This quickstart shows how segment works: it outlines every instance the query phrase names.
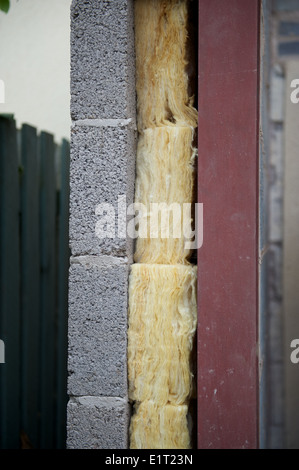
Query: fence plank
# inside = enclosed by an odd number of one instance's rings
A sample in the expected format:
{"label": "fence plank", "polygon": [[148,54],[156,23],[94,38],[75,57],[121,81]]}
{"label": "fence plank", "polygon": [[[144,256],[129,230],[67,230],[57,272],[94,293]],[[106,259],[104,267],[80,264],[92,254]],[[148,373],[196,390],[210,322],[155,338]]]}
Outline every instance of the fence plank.
{"label": "fence plank", "polygon": [[39,359],[39,273],[40,269],[39,260],[39,181],[37,151],[37,140],[36,129],[28,125],[23,125],[21,132],[21,153],[22,171],[20,199],[21,213],[21,335],[22,341],[21,370],[22,392],[21,399],[22,429],[26,434],[35,449],[38,444],[38,416],[39,412],[38,393]]}
{"label": "fence plank", "polygon": [[60,167],[59,218],[58,245],[58,298],[57,321],[57,407],[56,430],[56,448],[64,448],[66,441],[66,416],[67,394],[67,322],[68,300],[68,279],[69,259],[70,257],[68,239],[69,223],[69,178],[70,150],[68,141],[64,139],[61,146],[60,153]]}
{"label": "fence plank", "polygon": [[0,364],[0,448],[19,448],[20,418],[19,402],[20,396],[19,358],[20,346],[19,336],[20,332],[19,301],[19,182],[16,129],[14,120],[0,117],[0,202],[1,206],[0,219],[0,251],[1,255],[0,270],[0,336],[5,344],[5,364]]}
{"label": "fence plank", "polygon": [[40,397],[41,417],[40,440],[40,448],[53,448],[54,444],[54,405],[55,391],[54,387],[55,367],[55,311],[56,305],[55,264],[55,249],[56,251],[55,233],[56,193],[54,156],[55,150],[53,136],[43,131],[40,136],[40,253],[41,271],[40,310],[41,314],[40,337],[40,355],[41,359],[40,370]]}
{"label": "fence plank", "polygon": [[58,159],[55,164],[55,146],[53,136],[43,131],[38,138],[36,129],[25,124],[17,134],[14,119],[1,116],[0,121],[0,307],[0,339],[5,348],[5,364],[0,364],[0,447],[5,449],[31,446],[35,448],[64,448],[66,438],[67,318],[69,250],[68,245],[69,159],[69,144],[65,139],[58,149]]}

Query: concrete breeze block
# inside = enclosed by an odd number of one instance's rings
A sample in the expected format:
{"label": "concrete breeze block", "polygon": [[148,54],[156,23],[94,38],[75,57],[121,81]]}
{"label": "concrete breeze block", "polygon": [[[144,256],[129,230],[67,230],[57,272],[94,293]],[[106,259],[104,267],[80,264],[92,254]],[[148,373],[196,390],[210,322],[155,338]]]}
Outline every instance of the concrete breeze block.
{"label": "concrete breeze block", "polygon": [[68,328],[69,342],[68,365],[68,391],[70,396],[94,396],[127,397],[127,296],[128,266],[120,263],[108,264],[107,257],[102,258],[84,257],[82,258],[75,258],[70,267],[69,286],[69,323]]}
{"label": "concrete breeze block", "polygon": [[[118,197],[122,195],[126,195],[127,206],[133,202],[134,195],[135,171],[136,131],[128,126],[118,127],[101,127],[73,126],[71,140],[70,194],[70,244],[72,255],[103,255],[126,256],[130,259],[133,254],[133,239],[118,237],[117,229]],[[97,221],[102,217],[95,215],[96,206],[103,203],[109,203],[113,205],[115,212],[115,238],[98,238],[95,230]]]}
{"label": "concrete breeze block", "polygon": [[129,405],[124,400],[115,398],[77,397],[71,398],[68,404],[67,423],[68,434],[67,447],[70,449],[126,449],[128,440]]}
{"label": "concrete breeze block", "polygon": [[136,114],[135,91],[135,69],[133,0],[88,0],[83,2],[79,0],[73,0],[71,10],[71,116],[73,120],[82,119],[109,118],[135,118]]}

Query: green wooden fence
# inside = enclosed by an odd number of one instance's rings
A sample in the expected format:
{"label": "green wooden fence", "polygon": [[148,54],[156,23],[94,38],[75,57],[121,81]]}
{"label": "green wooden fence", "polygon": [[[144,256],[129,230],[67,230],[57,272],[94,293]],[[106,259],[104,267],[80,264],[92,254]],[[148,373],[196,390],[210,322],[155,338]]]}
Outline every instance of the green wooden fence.
{"label": "green wooden fence", "polygon": [[29,447],[47,449],[64,448],[66,435],[67,371],[67,303],[69,258],[68,237],[69,164],[69,143],[64,139],[59,147],[51,134],[44,132],[38,134],[34,126],[24,125],[17,131],[14,119],[0,117],[0,338],[5,344],[5,363],[0,363],[0,449]]}

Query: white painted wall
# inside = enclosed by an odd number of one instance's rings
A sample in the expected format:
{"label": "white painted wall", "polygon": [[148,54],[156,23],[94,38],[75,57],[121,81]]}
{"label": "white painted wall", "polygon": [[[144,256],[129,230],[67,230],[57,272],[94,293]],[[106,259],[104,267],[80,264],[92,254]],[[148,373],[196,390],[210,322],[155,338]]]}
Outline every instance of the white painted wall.
{"label": "white painted wall", "polygon": [[69,138],[70,132],[70,10],[71,0],[11,0],[11,5],[8,14],[0,13],[0,80],[4,80],[5,88],[5,103],[0,103],[0,113],[14,113],[18,128],[24,123],[31,124],[39,129],[54,133],[57,143],[64,137]]}

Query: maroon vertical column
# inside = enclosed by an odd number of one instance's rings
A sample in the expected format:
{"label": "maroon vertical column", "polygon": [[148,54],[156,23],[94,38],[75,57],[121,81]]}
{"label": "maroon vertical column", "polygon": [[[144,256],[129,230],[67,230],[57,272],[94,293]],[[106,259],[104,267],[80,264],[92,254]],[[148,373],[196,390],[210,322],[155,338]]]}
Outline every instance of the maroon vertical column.
{"label": "maroon vertical column", "polygon": [[258,184],[259,100],[259,11],[260,5],[258,0],[199,0],[199,59],[198,194],[198,202],[203,203],[203,244],[198,253],[198,448],[234,449],[243,448],[257,448],[258,444],[258,271]]}

